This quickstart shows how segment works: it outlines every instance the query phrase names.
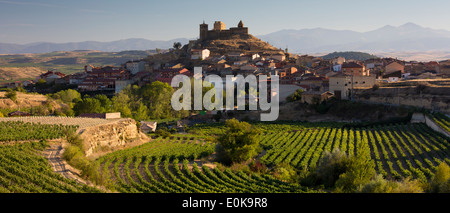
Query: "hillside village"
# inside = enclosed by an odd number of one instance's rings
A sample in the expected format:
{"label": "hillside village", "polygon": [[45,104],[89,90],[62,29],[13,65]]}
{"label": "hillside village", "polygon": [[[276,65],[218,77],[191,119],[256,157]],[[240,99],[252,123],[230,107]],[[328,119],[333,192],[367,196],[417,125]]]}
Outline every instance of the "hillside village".
{"label": "hillside village", "polygon": [[36,84],[66,85],[81,92],[93,92],[106,94],[111,96],[129,85],[135,84],[141,86],[156,81],[170,84],[174,76],[181,74],[192,76],[194,67],[201,67],[204,77],[208,75],[217,75],[224,78],[228,75],[265,75],[269,76],[278,75],[280,80],[280,102],[284,100],[295,91],[299,89],[303,90],[302,97],[302,102],[311,103],[325,100],[332,97],[345,100],[353,99],[352,91],[356,89],[369,89],[380,86],[388,86],[393,83],[417,79],[444,79],[450,77],[450,60],[425,62],[411,61],[404,61],[393,58],[376,58],[364,60],[356,60],[337,57],[330,59],[306,55],[300,55],[289,53],[288,48],[284,50],[278,49],[254,37],[248,33],[248,29],[241,20],[236,27],[226,28],[224,22],[216,21],[211,31],[206,23],[200,24],[200,35],[198,40],[191,41],[182,47],[180,43],[175,43],[173,48],[168,51],[151,55],[143,59],[126,61],[120,66],[97,66],[90,64],[84,65],[84,71],[69,75],[54,71],[49,71],[40,75],[33,81],[20,81],[2,85],[7,88],[22,86],[31,91],[36,91]]}

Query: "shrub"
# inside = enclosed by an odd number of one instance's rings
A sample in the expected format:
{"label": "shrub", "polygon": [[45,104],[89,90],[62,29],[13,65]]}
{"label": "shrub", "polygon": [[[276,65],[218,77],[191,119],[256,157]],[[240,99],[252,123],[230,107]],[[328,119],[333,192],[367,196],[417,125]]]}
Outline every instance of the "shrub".
{"label": "shrub", "polygon": [[80,153],[80,149],[78,147],[74,146],[70,146],[66,148],[63,154],[63,158],[68,162],[70,162],[76,155]]}
{"label": "shrub", "polygon": [[65,133],[65,139],[66,139],[68,143],[79,148],[80,150],[84,150],[83,140],[80,135],[75,132],[74,130],[68,129],[67,129]]}
{"label": "shrub", "polygon": [[268,169],[267,166],[260,162],[262,161],[258,160],[254,160],[249,163],[249,168],[250,166],[251,171],[258,173],[266,173]]}
{"label": "shrub", "polygon": [[357,191],[357,192],[366,193],[419,193],[423,192],[423,190],[419,181],[420,180],[412,180],[408,178],[404,179],[400,181],[391,181],[384,179],[382,175],[380,174],[376,176],[376,177],[365,184],[361,185]]}
{"label": "shrub", "polygon": [[289,95],[286,99],[287,102],[292,102],[296,101],[301,100],[301,96],[304,91],[301,89],[297,89],[293,94]]}
{"label": "shrub", "polygon": [[6,92],[5,97],[11,99],[12,101],[16,101],[17,99],[17,92],[14,90],[10,90],[10,89]]}
{"label": "shrub", "polygon": [[395,188],[392,191],[392,193],[422,193],[423,191],[423,189],[421,188],[419,180],[412,180],[408,178],[406,178],[396,184]]}
{"label": "shrub", "polygon": [[284,181],[292,182],[296,182],[298,179],[298,175],[296,169],[289,164],[290,163],[283,162],[283,163],[276,165],[273,169],[273,175],[277,178]]}
{"label": "shrub", "polygon": [[430,185],[430,192],[437,193],[450,193],[450,167],[444,162],[442,162],[436,169],[436,171],[431,181]]}
{"label": "shrub", "polygon": [[90,180],[95,183],[104,185],[107,181],[99,172],[99,163],[90,161],[85,155],[83,149],[83,140],[79,135],[72,131],[68,131],[66,134],[66,138],[70,145],[66,148],[63,154],[63,157],[69,164],[78,169],[81,170],[81,176]]}
{"label": "shrub", "polygon": [[383,178],[384,177],[380,174],[378,174],[374,179],[365,184],[360,186],[358,190],[358,192],[365,193],[391,193],[393,192],[393,188],[396,187],[396,184]]}
{"label": "shrub", "polygon": [[323,156],[319,162],[319,164],[315,171],[318,181],[328,187],[332,187],[339,178],[339,176],[347,171],[350,161],[345,152],[343,152],[339,149],[334,149],[331,153],[327,151],[323,153]]}
{"label": "shrub", "polygon": [[248,163],[244,162],[240,162],[238,163],[234,163],[230,166],[229,167],[233,172],[237,172],[241,171],[247,174],[251,174],[251,172],[252,172]]}
{"label": "shrub", "polygon": [[155,135],[160,137],[167,138],[165,137],[170,137],[171,135],[171,133],[163,129],[159,129],[155,131]]}

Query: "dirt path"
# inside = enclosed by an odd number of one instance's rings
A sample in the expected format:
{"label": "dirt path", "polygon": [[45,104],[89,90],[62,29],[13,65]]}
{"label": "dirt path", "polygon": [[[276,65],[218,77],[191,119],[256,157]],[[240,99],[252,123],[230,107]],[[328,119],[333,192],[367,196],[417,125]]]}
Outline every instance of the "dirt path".
{"label": "dirt path", "polygon": [[48,148],[43,152],[45,157],[47,158],[49,162],[53,169],[53,171],[60,174],[66,178],[71,179],[83,184],[87,184],[86,181],[79,177],[79,172],[75,169],[66,163],[62,158],[62,154],[63,148],[61,144],[51,144],[49,148]]}

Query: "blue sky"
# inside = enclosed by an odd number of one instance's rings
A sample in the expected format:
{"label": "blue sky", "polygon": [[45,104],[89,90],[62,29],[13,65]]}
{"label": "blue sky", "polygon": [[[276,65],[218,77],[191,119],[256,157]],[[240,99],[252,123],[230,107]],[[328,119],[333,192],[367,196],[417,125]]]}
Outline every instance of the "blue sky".
{"label": "blue sky", "polygon": [[425,1],[403,0],[307,0],[279,0],[275,1],[257,0],[142,0],[41,0],[0,0],[0,43],[16,43],[20,44],[43,41],[48,42],[110,41],[131,38],[144,38],[154,40],[168,40],[178,38],[196,38],[198,34],[198,26],[203,20],[211,26],[217,20],[223,21],[227,27],[234,26],[242,19],[252,35],[261,35],[284,29],[323,28],[358,31],[363,32],[372,30],[388,25],[398,26],[408,22],[412,22],[425,27],[450,30],[450,14],[448,10],[450,6],[450,0],[429,0]]}

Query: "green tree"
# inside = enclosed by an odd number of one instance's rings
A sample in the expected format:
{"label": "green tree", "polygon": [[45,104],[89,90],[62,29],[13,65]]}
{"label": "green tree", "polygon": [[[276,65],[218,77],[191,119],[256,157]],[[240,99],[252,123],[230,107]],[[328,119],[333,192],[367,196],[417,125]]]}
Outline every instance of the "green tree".
{"label": "green tree", "polygon": [[147,105],[146,107],[143,103],[139,103],[139,106],[136,111],[133,112],[133,118],[138,121],[144,121],[149,119],[148,110]]}
{"label": "green tree", "polygon": [[45,79],[40,79],[35,83],[35,87],[40,90],[41,89],[45,89],[49,87],[49,86],[46,81]]}
{"label": "green tree", "polygon": [[15,102],[17,99],[17,92],[14,90],[8,89],[8,90],[5,95],[5,97],[10,99]]}
{"label": "green tree", "polygon": [[112,112],[113,110],[113,105],[111,101],[106,95],[102,94],[99,94],[94,97],[94,98],[98,100],[99,100],[100,104],[100,108],[99,112],[101,113],[105,113]]}
{"label": "green tree", "polygon": [[259,144],[258,138],[259,130],[255,128],[250,124],[246,122],[240,122],[233,118],[234,119],[227,120],[225,124],[225,133],[217,139],[218,143],[216,150],[221,159],[225,163],[236,163],[248,160],[257,154],[257,148]]}
{"label": "green tree", "polygon": [[81,99],[81,95],[78,91],[71,89],[67,89],[69,90],[63,90],[56,93],[51,96],[55,99],[63,101],[62,102],[67,104],[73,107],[74,102],[75,102]]}
{"label": "green tree", "polygon": [[336,183],[336,187],[340,188],[344,191],[350,192],[355,190],[362,185],[368,182],[376,176],[375,164],[371,158],[370,154],[370,150],[367,143],[361,141],[357,146],[357,152],[356,156],[351,157],[348,166],[346,173],[341,174],[339,178]]}
{"label": "green tree", "polygon": [[79,115],[83,113],[101,113],[102,110],[101,103],[98,99],[89,97],[84,97],[83,99],[75,103],[74,108],[75,109],[73,109],[76,115]]}
{"label": "green tree", "polygon": [[132,113],[130,107],[130,97],[123,91],[121,91],[121,92],[115,95],[112,99],[112,106],[114,111],[119,112],[120,112],[122,117],[132,117]]}
{"label": "green tree", "polygon": [[148,107],[149,113],[149,117],[152,119],[171,118],[173,110],[171,104],[171,97],[174,91],[173,88],[166,83],[155,81],[140,88],[139,93],[142,99],[144,104]]}
{"label": "green tree", "polygon": [[179,42],[174,42],[173,47],[174,48],[178,50],[181,48],[182,44]]}

